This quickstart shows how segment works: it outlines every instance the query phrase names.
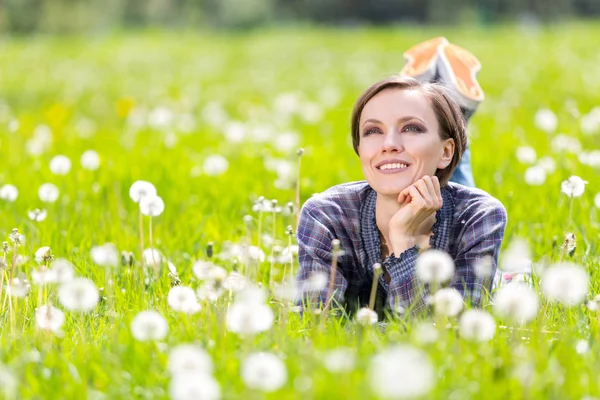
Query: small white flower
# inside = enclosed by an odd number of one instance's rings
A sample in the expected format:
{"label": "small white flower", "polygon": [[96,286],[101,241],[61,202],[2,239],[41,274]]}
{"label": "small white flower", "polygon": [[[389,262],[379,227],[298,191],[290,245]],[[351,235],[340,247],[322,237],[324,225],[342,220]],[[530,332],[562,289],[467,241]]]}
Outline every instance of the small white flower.
{"label": "small white flower", "polygon": [[162,254],[158,249],[150,248],[146,248],[143,252],[143,258],[146,266],[152,268],[156,268],[160,267],[165,260]]}
{"label": "small white flower", "polygon": [[345,373],[350,372],[354,369],[356,356],[354,350],[350,348],[344,348],[342,347],[326,352],[323,357],[323,363],[325,367],[329,372],[334,373]]}
{"label": "small white flower", "polygon": [[174,376],[187,373],[199,375],[208,375],[213,373],[213,363],[209,354],[203,349],[200,346],[192,344],[182,344],[173,348],[169,353],[168,366],[170,373]]}
{"label": "small white flower", "polygon": [[57,155],[51,159],[50,164],[50,169],[53,174],[58,175],[65,175],[69,173],[71,169],[71,160],[67,157],[63,155]]}
{"label": "small white flower", "polygon": [[53,270],[49,269],[42,265],[39,270],[34,268],[32,271],[32,280],[35,285],[41,286],[52,283],[56,282],[55,272]]}
{"label": "small white flower", "polygon": [[143,180],[139,180],[134,182],[130,188],[129,194],[131,198],[134,202],[139,203],[141,199],[142,199],[148,196],[156,196],[156,190],[155,186],[151,183]]}
{"label": "small white flower", "polygon": [[283,386],[287,380],[287,370],[285,364],[276,356],[270,353],[262,352],[260,353],[254,353],[250,355],[242,362],[241,371],[241,376],[246,386],[252,389],[257,389],[266,392],[274,392]]}
{"label": "small white flower", "polygon": [[581,144],[578,139],[573,137],[562,134],[557,134],[553,139],[551,143],[551,147],[554,152],[562,153],[560,152],[569,152],[574,154],[578,154],[581,150]]}
{"label": "small white flower", "polygon": [[506,317],[511,319],[518,323],[523,324],[530,321],[536,317],[539,309],[539,301],[538,296],[535,291],[526,284],[518,282],[512,282],[500,288],[495,294],[494,304],[493,308],[496,314],[502,317]]}
{"label": "small white flower", "polygon": [[537,157],[535,149],[529,146],[521,146],[517,148],[516,152],[516,156],[519,162],[523,164],[534,164],[536,161]]}
{"label": "small white flower", "polygon": [[378,316],[376,312],[367,307],[363,307],[357,312],[356,317],[356,319],[358,323],[364,326],[368,326],[377,323],[378,319]]}
{"label": "small white flower", "polygon": [[500,265],[500,269],[504,272],[512,274],[527,274],[531,273],[531,269],[532,263],[531,258],[531,254],[528,243],[524,239],[516,238],[511,241],[506,250],[502,253],[502,257]]}
{"label": "small white flower", "polygon": [[59,190],[57,186],[51,183],[45,183],[40,186],[38,192],[38,196],[42,202],[53,203],[58,199],[59,195]]}
{"label": "small white flower", "polygon": [[584,354],[588,352],[590,347],[589,344],[590,343],[586,340],[579,340],[577,343],[575,348],[577,353],[580,354]]}
{"label": "small white flower", "polygon": [[420,397],[426,395],[434,385],[436,380],[435,371],[426,354],[422,351],[407,345],[396,345],[375,355],[371,360],[369,371],[369,375],[371,386],[375,393],[382,398],[396,399]]}
{"label": "small white flower", "polygon": [[539,159],[536,166],[540,167],[550,174],[556,171],[556,163],[554,159],[550,156],[544,156]]}
{"label": "small white flower", "polygon": [[484,280],[492,278],[492,273],[494,265],[494,259],[491,255],[487,255],[477,260],[474,265],[475,269],[476,276],[481,279]]}
{"label": "small white flower", "polygon": [[3,200],[10,202],[14,202],[18,197],[19,192],[15,185],[10,184],[6,184],[1,187],[0,188],[0,199]]}
{"label": "small white flower", "polygon": [[269,306],[265,304],[261,304],[234,302],[227,311],[226,320],[227,329],[232,332],[241,335],[251,335],[269,330],[272,326],[274,319],[273,312]]}
{"label": "small white flower", "polygon": [[102,267],[115,267],[119,265],[120,259],[120,255],[117,248],[113,243],[107,243],[99,246],[92,247],[91,252],[91,257],[94,263]]}
{"label": "small white flower", "polygon": [[274,138],[274,145],[276,149],[282,152],[289,152],[297,150],[299,146],[299,139],[297,134],[293,132],[285,132],[278,135]]}
{"label": "small white flower", "polygon": [[486,312],[481,310],[472,309],[464,312],[461,316],[459,322],[459,331],[461,336],[466,339],[481,342],[489,341],[494,337],[496,326],[494,319],[491,315]]}
{"label": "small white flower", "polygon": [[223,283],[223,288],[227,290],[231,291],[235,293],[239,292],[245,289],[249,284],[248,280],[242,275],[240,273],[233,271],[229,275]]}
{"label": "small white flower", "polygon": [[169,392],[171,400],[217,400],[221,398],[221,392],[219,384],[212,376],[205,374],[189,374],[187,373],[174,376],[169,385]]}
{"label": "small white flower", "polygon": [[546,170],[540,166],[533,166],[528,168],[525,172],[524,178],[526,183],[531,186],[539,186],[545,183],[546,179]]}
{"label": "small white flower", "polygon": [[164,317],[159,313],[155,311],[141,311],[132,319],[131,326],[131,331],[134,338],[139,341],[150,341],[161,340],[165,338],[168,332],[168,324]]}
{"label": "small white flower", "polygon": [[202,280],[208,279],[210,269],[213,268],[214,264],[210,262],[206,261],[202,261],[200,260],[195,262],[192,266],[192,270],[194,274],[197,279]]}
{"label": "small white flower", "polygon": [[554,112],[548,109],[539,109],[536,113],[534,119],[535,126],[539,129],[548,133],[551,133],[555,131],[558,125],[558,119]]}
{"label": "small white flower", "polygon": [[86,278],[76,278],[65,283],[59,288],[58,297],[61,304],[68,310],[85,312],[90,311],[95,308],[100,298],[98,290],[94,282]]}
{"label": "small white flower", "polygon": [[60,284],[68,282],[75,278],[75,272],[73,264],[66,259],[58,258],[53,261],[51,265],[51,270],[53,273],[52,275],[55,280],[55,282]]}
{"label": "small white flower", "polygon": [[36,309],[36,323],[39,328],[50,331],[55,332],[59,331],[63,324],[65,319],[65,315],[61,310],[54,307],[50,305],[42,305]]}
{"label": "small white flower", "polygon": [[189,314],[194,314],[198,312],[201,307],[197,302],[196,295],[193,289],[189,287],[183,286],[176,286],[171,288],[169,292],[167,301],[170,307],[175,311],[184,313]]}
{"label": "small white flower", "polygon": [[51,248],[48,246],[44,246],[40,248],[35,252],[34,260],[38,263],[42,263],[44,261],[48,260],[51,256]]}
{"label": "small white flower", "polygon": [[143,215],[155,217],[161,215],[165,208],[165,204],[161,197],[155,195],[153,196],[148,195],[143,197],[139,202],[140,210]]}
{"label": "small white flower", "polygon": [[98,153],[94,150],[88,150],[83,153],[81,157],[80,162],[83,168],[87,170],[94,171],[98,169],[100,165],[100,158]]}
{"label": "small white flower", "polygon": [[174,115],[172,111],[168,108],[163,106],[159,106],[151,110],[148,116],[148,124],[155,129],[160,129],[168,127],[172,124],[174,119]]}
{"label": "small white flower", "polygon": [[203,170],[206,175],[213,177],[222,175],[228,170],[229,164],[226,158],[220,155],[211,155],[206,158],[203,164]]}
{"label": "small white flower", "polygon": [[47,211],[44,209],[37,209],[36,207],[36,209],[28,211],[28,216],[30,220],[37,222],[41,222],[45,220],[47,216]]}
{"label": "small white flower", "polygon": [[6,290],[9,295],[14,297],[23,298],[28,294],[31,288],[30,284],[25,277],[20,275],[21,276],[16,277],[9,281],[6,287]]}
{"label": "small white flower", "polygon": [[572,176],[561,183],[561,191],[569,197],[574,198],[579,197],[583,194],[585,190],[585,186],[588,182],[583,180],[577,176]]}
{"label": "small white flower", "polygon": [[242,264],[247,265],[251,263],[262,263],[265,259],[265,255],[263,250],[256,246],[245,246],[241,248],[241,252],[238,257],[239,260]]}
{"label": "small white flower", "polygon": [[566,306],[574,306],[579,304],[585,300],[589,289],[589,277],[587,272],[582,268],[572,263],[564,262],[559,264],[555,264],[545,269],[541,278],[541,288],[544,295],[551,301],[559,302]]}
{"label": "small white flower", "polygon": [[453,260],[446,252],[439,250],[433,249],[421,253],[417,259],[416,263],[415,272],[418,278],[424,283],[439,285],[448,281],[454,276],[455,269]]}
{"label": "small white flower", "polygon": [[464,303],[462,295],[455,288],[444,288],[437,291],[430,297],[429,301],[433,306],[436,314],[452,317],[457,315],[463,308]]}
{"label": "small white flower", "polygon": [[317,271],[312,273],[311,273],[309,277],[303,282],[302,291],[306,293],[307,292],[319,292],[325,289],[328,285],[330,278],[328,274],[322,271]]}
{"label": "small white flower", "polygon": [[196,290],[196,294],[198,298],[203,301],[206,300],[210,302],[216,302],[224,292],[221,287],[216,287],[212,282],[207,282]]}

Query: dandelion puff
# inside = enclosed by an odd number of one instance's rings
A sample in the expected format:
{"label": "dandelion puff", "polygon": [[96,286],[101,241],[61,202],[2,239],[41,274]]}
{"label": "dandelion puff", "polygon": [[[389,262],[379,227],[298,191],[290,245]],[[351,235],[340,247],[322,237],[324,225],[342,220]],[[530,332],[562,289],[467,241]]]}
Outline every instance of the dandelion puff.
{"label": "dandelion puff", "polygon": [[80,162],[82,167],[87,170],[94,171],[98,169],[100,165],[100,158],[98,153],[94,150],[87,150],[81,155]]}
{"label": "dandelion puff", "polygon": [[438,341],[439,336],[439,332],[434,325],[430,322],[419,322],[413,327],[412,334],[413,339],[419,343],[424,345],[428,344],[432,344]]}
{"label": "dandelion puff", "polygon": [[356,316],[356,320],[360,325],[367,326],[375,324],[378,320],[378,316],[376,312],[367,307],[363,307],[357,312]]}
{"label": "dandelion puff", "polygon": [[376,394],[383,398],[389,399],[410,398],[424,396],[431,390],[435,383],[435,371],[433,366],[424,352],[420,350],[407,345],[396,345],[375,355],[371,360],[368,374],[371,386]]}
{"label": "dandelion puff", "polygon": [[91,252],[91,257],[94,263],[102,267],[115,267],[119,265],[120,260],[120,256],[117,247],[111,243],[107,243],[99,246],[92,247]]}
{"label": "dandelion puff", "polygon": [[141,311],[132,320],[130,328],[131,328],[132,336],[139,341],[152,341],[161,340],[165,338],[168,332],[168,324],[164,317],[159,313],[155,311]]}
{"label": "dandelion puff", "polygon": [[14,202],[18,197],[19,192],[18,191],[17,187],[11,184],[6,184],[1,187],[0,188],[0,199],[3,200],[10,202]]}
{"label": "dandelion puff", "polygon": [[518,323],[523,324],[528,322],[536,317],[539,309],[539,298],[535,291],[526,284],[518,282],[513,282],[501,288],[496,292],[493,306],[494,312],[501,317],[506,317],[513,320]]}
{"label": "dandelion puff", "polygon": [[528,243],[524,239],[516,238],[511,241],[507,248],[503,253],[500,265],[500,269],[504,272],[514,274],[526,274],[531,273],[532,262],[531,259],[531,254]]}
{"label": "dandelion puff", "polygon": [[545,183],[546,179],[546,170],[539,166],[533,166],[528,168],[525,172],[524,178],[526,183],[531,186],[539,186]]}
{"label": "dandelion puff", "polygon": [[341,347],[336,349],[328,351],[324,354],[323,359],[323,363],[325,367],[329,372],[334,373],[345,373],[350,372],[354,369],[356,356],[354,350],[350,348],[345,348]]}
{"label": "dandelion puff", "polygon": [[170,289],[168,296],[167,301],[170,307],[174,310],[178,312],[182,312],[188,314],[194,314],[198,312],[201,307],[197,302],[196,295],[193,289],[189,287],[183,286],[175,286]]}
{"label": "dandelion puff", "polygon": [[100,298],[98,290],[94,282],[86,278],[77,278],[65,283],[59,288],[58,297],[61,304],[68,310],[85,312],[90,311],[95,308]]}
{"label": "dandelion puff", "polygon": [[226,318],[226,326],[228,330],[241,336],[251,335],[269,330],[272,326],[274,319],[273,311],[267,304],[261,304],[234,302],[227,311]]}
{"label": "dandelion puff", "polygon": [[208,375],[213,373],[213,363],[209,354],[199,346],[194,344],[182,344],[175,347],[170,351],[168,361],[168,368],[172,376],[183,374],[187,374]]}
{"label": "dandelion puff", "polygon": [[59,190],[57,186],[51,183],[45,183],[40,186],[38,191],[38,195],[41,201],[47,203],[54,203],[58,199],[59,195]]}
{"label": "dandelion puff", "polygon": [[210,262],[206,261],[196,261],[192,266],[192,271],[197,279],[202,280],[208,279],[210,269],[214,266],[214,264]]}
{"label": "dandelion puff", "polygon": [[60,284],[68,282],[75,278],[75,270],[73,264],[67,260],[62,258],[57,258],[52,262],[51,267],[51,271],[53,271],[53,275],[55,282]]}
{"label": "dandelion puff", "polygon": [[228,170],[229,164],[226,158],[220,155],[211,155],[206,158],[203,164],[202,168],[205,174],[209,176],[214,177],[222,175]]}
{"label": "dandelion puff", "polygon": [[554,159],[550,156],[544,156],[539,159],[536,166],[540,167],[550,174],[556,171],[556,163]]}
{"label": "dandelion puff", "polygon": [[230,273],[223,283],[223,288],[227,290],[231,291],[235,293],[240,292],[249,286],[249,282],[243,275],[235,271]]}
{"label": "dandelion puff", "polygon": [[494,259],[491,255],[486,255],[475,262],[474,266],[476,275],[478,278],[483,280],[492,278],[493,272],[494,263]]}
{"label": "dandelion puff", "polygon": [[152,248],[146,248],[143,252],[143,257],[145,265],[149,268],[157,268],[161,266],[164,261],[164,258],[162,254],[158,249]]}
{"label": "dandelion puff", "polygon": [[44,246],[40,248],[35,252],[34,260],[38,263],[46,262],[50,262],[53,258],[51,250],[52,249],[48,246]]}
{"label": "dandelion puff", "polygon": [[566,263],[555,264],[544,270],[541,279],[541,286],[542,292],[550,301],[559,302],[568,307],[577,305],[583,302],[586,298],[589,288],[589,277],[587,272],[576,264],[565,262]]}
{"label": "dandelion puff", "polygon": [[424,283],[439,285],[448,281],[454,276],[455,269],[453,259],[444,251],[432,249],[421,253],[417,259],[416,263],[415,272],[418,278]]}
{"label": "dandelion puff", "polygon": [[20,298],[24,298],[30,291],[31,287],[28,281],[22,273],[18,275],[20,276],[14,278],[8,282],[6,289],[7,293],[11,296]]}
{"label": "dandelion puff", "polygon": [[36,222],[40,222],[44,221],[47,217],[47,211],[44,209],[35,208],[37,209],[30,210],[28,211],[28,215],[29,219]]}
{"label": "dandelion puff", "polygon": [[130,197],[134,202],[139,203],[141,199],[142,199],[148,196],[156,196],[157,192],[155,186],[151,183],[147,181],[142,180],[138,180],[131,185],[129,193]]}
{"label": "dandelion puff", "polygon": [[576,352],[579,354],[584,354],[588,352],[590,347],[589,344],[590,343],[586,340],[579,340],[576,345],[575,348]]}
{"label": "dandelion puff", "polygon": [[494,337],[496,326],[494,319],[490,314],[484,311],[472,309],[464,312],[461,316],[459,322],[459,331],[461,336],[466,339],[481,342],[489,341]]}
{"label": "dandelion puff", "polygon": [[241,368],[241,377],[247,387],[267,392],[274,392],[283,386],[287,380],[287,370],[285,364],[276,356],[270,353],[261,352],[251,354],[243,360]]}
{"label": "dandelion puff", "polygon": [[217,400],[221,398],[221,392],[219,384],[212,376],[205,374],[183,374],[174,376],[169,385],[169,392],[171,400]]}
{"label": "dandelion puff", "polygon": [[308,278],[303,282],[302,289],[303,293],[310,292],[319,292],[323,290],[327,287],[329,280],[328,274],[322,271],[317,271],[310,274]]}
{"label": "dandelion puff", "polygon": [[165,208],[165,204],[161,197],[155,195],[153,196],[149,195],[144,197],[139,201],[140,210],[143,215],[154,217],[161,215]]}
{"label": "dandelion puff", "polygon": [[529,146],[521,146],[517,148],[516,152],[516,156],[519,162],[523,164],[534,164],[536,161],[537,157],[535,149]]}
{"label": "dandelion puff", "polygon": [[32,271],[32,280],[35,285],[41,286],[52,283],[56,282],[55,273],[54,271],[42,265],[38,271],[35,267]]}
{"label": "dandelion puff", "polygon": [[52,173],[56,175],[65,175],[69,173],[71,169],[71,160],[67,157],[63,155],[57,155],[51,159],[49,166]]}
{"label": "dandelion puff", "polygon": [[436,314],[451,317],[456,316],[463,308],[464,303],[462,295],[455,288],[443,288],[434,293],[428,300],[429,303],[433,305]]}
{"label": "dandelion puff", "polygon": [[572,198],[579,197],[583,194],[585,190],[585,186],[588,182],[583,180],[577,176],[572,176],[561,183],[561,191],[569,197]]}
{"label": "dandelion puff", "polygon": [[534,117],[534,123],[537,128],[548,133],[551,133],[555,131],[558,125],[558,118],[552,110],[548,109],[544,109],[542,108],[537,111]]}
{"label": "dandelion puff", "polygon": [[63,311],[50,305],[42,305],[36,309],[36,325],[41,329],[48,330],[54,332],[58,332],[62,326],[64,322],[65,318]]}

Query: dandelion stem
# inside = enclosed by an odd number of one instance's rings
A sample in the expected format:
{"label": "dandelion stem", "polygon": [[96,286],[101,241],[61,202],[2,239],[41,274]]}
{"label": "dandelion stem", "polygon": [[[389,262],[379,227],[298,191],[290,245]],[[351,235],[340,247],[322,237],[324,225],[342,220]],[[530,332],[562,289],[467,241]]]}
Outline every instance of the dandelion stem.
{"label": "dandelion stem", "polygon": [[322,319],[325,320],[328,312],[331,306],[333,299],[333,294],[335,279],[337,271],[337,267],[339,251],[340,242],[335,238],[332,242],[333,254],[332,259],[332,263],[328,288],[327,295],[327,299],[325,307],[322,314]]}
{"label": "dandelion stem", "polygon": [[382,268],[380,264],[376,263],[373,267],[373,281],[370,295],[369,306],[370,310],[374,310],[375,303],[378,283],[379,277],[380,277],[382,272]]}
{"label": "dandelion stem", "polygon": [[295,211],[294,209],[296,216],[296,227],[297,227],[299,223],[300,213],[299,214],[300,208],[300,189],[301,167],[301,161],[304,151],[303,149],[299,149],[297,155],[298,153],[298,164],[296,180],[295,199]]}
{"label": "dandelion stem", "polygon": [[143,242],[144,244],[143,227],[143,216],[141,210],[139,210],[139,228],[140,250],[140,264],[141,262],[139,278],[140,276],[140,285],[142,289],[142,293],[144,292],[143,288],[144,284],[144,247]]}
{"label": "dandelion stem", "polygon": [[149,219],[149,243],[151,251],[152,262],[154,269],[155,277],[158,281],[159,277],[159,269],[157,263],[155,259],[155,254],[153,243],[153,239],[152,230],[153,230],[152,226],[152,222],[153,218],[151,216]]}

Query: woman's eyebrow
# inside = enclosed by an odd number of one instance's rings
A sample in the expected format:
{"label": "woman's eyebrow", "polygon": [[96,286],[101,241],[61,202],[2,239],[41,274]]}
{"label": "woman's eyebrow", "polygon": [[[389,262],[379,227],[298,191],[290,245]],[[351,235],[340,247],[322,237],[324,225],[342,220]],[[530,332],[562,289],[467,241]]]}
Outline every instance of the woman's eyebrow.
{"label": "woman's eyebrow", "polygon": [[373,123],[382,123],[379,120],[375,119],[368,119],[364,121],[362,125],[363,126],[370,122]]}
{"label": "woman's eyebrow", "polygon": [[[411,120],[417,120],[424,124],[426,124],[424,120],[416,116],[406,116],[397,120],[397,123],[402,123]],[[382,123],[379,120],[370,118],[370,119],[365,120],[362,125],[363,126],[370,122],[373,123]]]}

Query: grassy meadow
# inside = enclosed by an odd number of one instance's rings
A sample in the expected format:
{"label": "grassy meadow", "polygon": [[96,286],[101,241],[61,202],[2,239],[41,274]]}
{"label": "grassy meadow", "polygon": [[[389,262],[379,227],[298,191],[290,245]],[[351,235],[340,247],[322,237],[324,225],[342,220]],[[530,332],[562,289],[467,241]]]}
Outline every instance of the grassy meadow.
{"label": "grassy meadow", "polygon": [[[600,52],[595,40],[600,32],[593,24],[569,24],[548,29],[531,27],[358,29],[354,30],[284,29],[232,34],[170,32],[124,33],[101,36],[6,38],[0,39],[0,242],[7,241],[0,298],[0,399],[134,399],[190,398],[351,399],[403,397],[458,399],[487,398],[600,399],[600,321],[591,301],[600,291],[599,263],[600,121]],[[469,124],[475,184],[503,202],[509,217],[503,249],[519,238],[523,244],[510,260],[533,260],[535,273],[527,279],[538,292],[541,270],[560,260],[575,263],[589,273],[588,295],[571,306],[549,301],[541,293],[538,317],[523,325],[497,315],[488,303],[483,309],[494,315],[496,327],[492,340],[471,341],[459,334],[459,317],[434,316],[436,324],[399,318],[368,326],[331,315],[326,319],[307,313],[300,317],[280,295],[279,283],[298,266],[292,250],[297,217],[288,202],[295,203],[298,167],[301,202],[333,185],[363,178],[358,160],[352,149],[349,124],[353,102],[371,83],[399,71],[404,64],[401,52],[416,43],[440,34],[473,52],[484,65],[478,77],[487,97]],[[230,289],[198,300],[199,312],[177,312],[167,299],[173,282],[202,292],[198,269],[209,259],[229,273],[235,271],[269,290],[266,302],[275,321],[257,334],[238,335],[228,322],[228,310],[242,300]],[[77,276],[91,279],[99,291],[100,301],[84,311],[71,310],[59,295],[62,284],[40,284],[40,272],[60,259],[71,262]],[[140,262],[140,207],[130,197],[130,186],[139,179],[151,182],[166,205],[161,215],[143,218],[143,247],[158,250]],[[398,367],[398,379],[414,385],[399,396],[377,389],[396,379],[393,372],[381,374],[373,357],[395,347],[418,354]],[[192,343],[209,355],[213,365],[203,374],[192,368],[181,379],[173,370],[173,348]],[[284,363],[266,365],[252,385],[242,371],[249,354],[266,351]],[[169,326],[147,324],[147,335],[156,340],[141,340],[133,334],[134,317],[146,309],[159,312]],[[40,327],[36,308],[49,304],[64,312],[63,326]],[[583,195],[571,198],[561,192],[561,183],[575,174],[587,182]],[[277,200],[278,212],[253,209],[260,197]],[[575,251],[562,247],[566,233],[575,233]],[[235,244],[256,246],[253,254],[237,254]],[[18,288],[6,284],[12,272],[22,272]],[[9,237],[14,228],[23,236],[19,247]],[[418,376],[420,363],[433,368]],[[37,250],[48,245],[54,258]],[[40,193],[40,187],[48,182],[56,186]],[[201,382],[187,391],[189,379]]]}

